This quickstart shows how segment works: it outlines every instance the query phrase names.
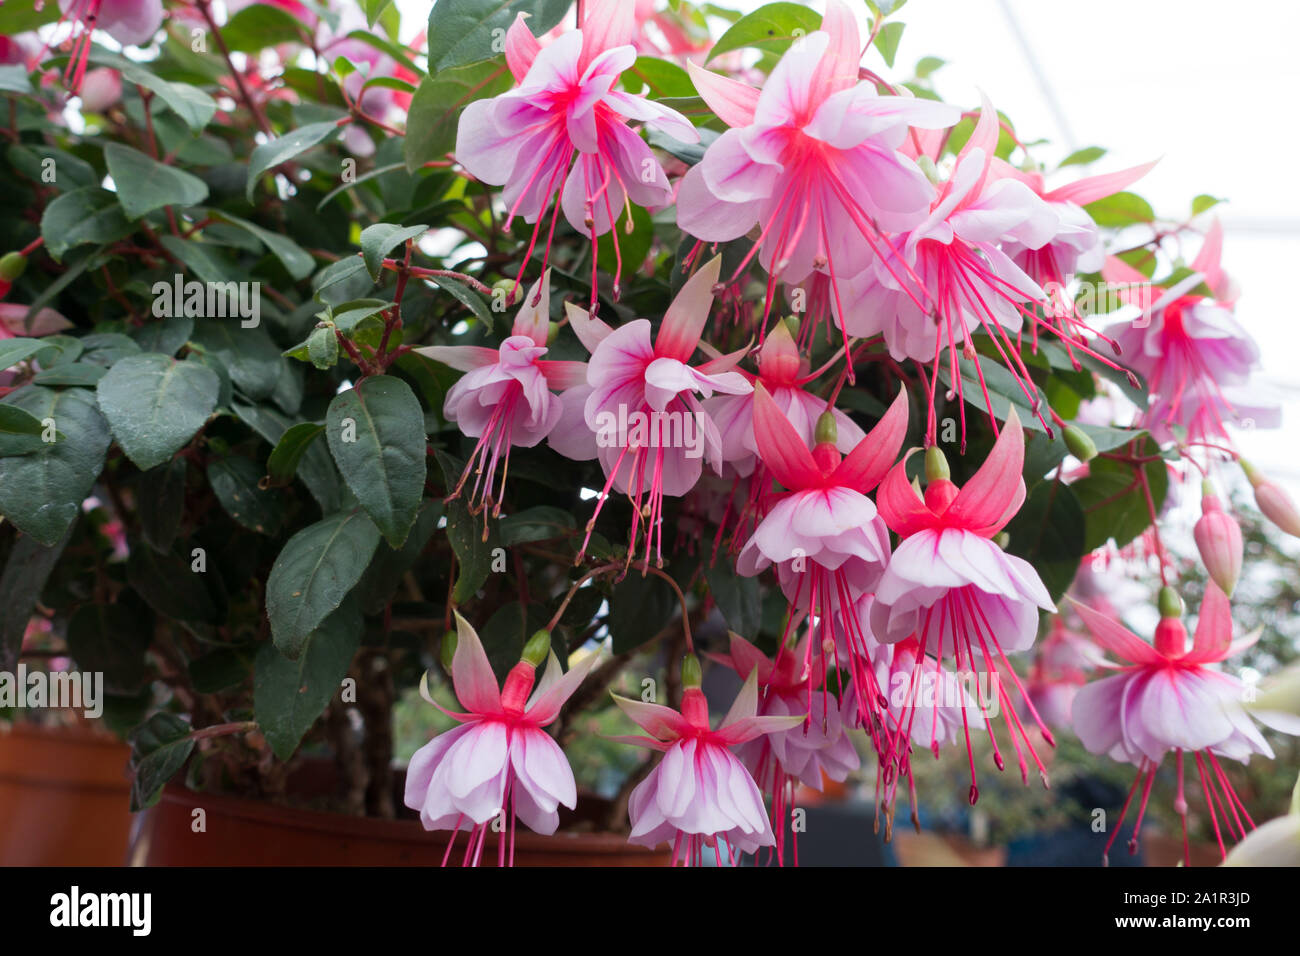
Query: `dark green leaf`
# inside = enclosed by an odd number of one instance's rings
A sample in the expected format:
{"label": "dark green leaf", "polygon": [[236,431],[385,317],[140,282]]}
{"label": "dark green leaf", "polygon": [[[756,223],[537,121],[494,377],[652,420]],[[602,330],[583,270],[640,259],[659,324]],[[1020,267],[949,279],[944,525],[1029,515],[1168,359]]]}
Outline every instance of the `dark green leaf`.
{"label": "dark green leaf", "polygon": [[194,747],[194,742],[189,736],[191,729],[188,721],[169,713],[157,713],[132,736],[133,749],[131,762],[134,778],[131,793],[130,807],[133,812],[144,809],[156,803],[164,786],[184,765]]}
{"label": "dark green leaf", "polygon": [[21,535],[14,544],[0,578],[0,671],[15,672],[26,631],[46,581],[63,551],[71,531],[70,526],[53,545],[47,547],[30,535]]}
{"label": "dark green leaf", "polygon": [[87,187],[63,193],[46,206],[41,219],[41,231],[47,251],[57,260],[62,260],[65,251],[82,244],[111,242],[129,235],[133,228],[113,193],[97,187]]}
{"label": "dark green leaf", "polygon": [[108,143],[103,149],[109,172],[113,179],[119,202],[129,218],[137,219],[154,210],[167,206],[190,206],[206,201],[209,187],[200,178],[174,167],[165,165],[129,147],[116,143]]}
{"label": "dark green leaf", "polygon": [[383,261],[390,251],[405,243],[409,239],[417,239],[425,233],[429,227],[423,224],[405,227],[390,223],[378,223],[368,227],[362,231],[360,238],[363,259],[373,280],[378,281],[381,275]]}
{"label": "dark green leaf", "polygon": [[575,525],[573,514],[560,508],[549,506],[536,506],[501,519],[499,527],[502,546],[509,547],[524,543],[547,540],[564,536],[565,532],[573,529]]}
{"label": "dark green leaf", "polygon": [[768,3],[742,18],[725,31],[710,51],[708,61],[730,51],[747,47],[753,47],[782,54],[794,41],[819,29],[822,21],[821,15],[804,4],[785,2]]}
{"label": "dark green leaf", "polygon": [[1058,601],[1071,583],[1082,559],[1087,552],[1085,544],[1085,518],[1081,505],[1069,486],[1057,481],[1044,481],[1036,485],[1007,529],[1010,539],[1007,551],[1028,561],[1039,574],[1054,602]]}
{"label": "dark green leaf", "polygon": [[195,363],[181,362],[156,352],[125,357],[116,363],[98,384],[97,393],[100,408],[110,425],[115,439],[129,458],[143,471],[164,463],[190,441],[216,407],[220,382],[215,372]]}
{"label": "dark green leaf", "polygon": [[257,146],[250,157],[245,197],[251,202],[259,179],[262,174],[315,146],[338,133],[340,129],[337,123],[328,121],[309,124],[283,136]]}
{"label": "dark green leaf", "polygon": [[140,477],[139,488],[140,500],[148,504],[139,511],[142,533],[147,543],[161,554],[170,552],[175,541],[183,514],[187,464],[184,458],[178,458],[143,473]]}
{"label": "dark green leaf", "polygon": [[228,514],[244,527],[261,534],[272,535],[278,531],[282,520],[282,511],[279,499],[274,492],[262,489],[259,485],[262,475],[261,471],[250,459],[234,456],[212,460],[208,465],[207,476],[214,493]]}
{"label": "dark green leaf", "polygon": [[491,58],[504,52],[505,34],[520,13],[528,14],[527,28],[540,37],[559,24],[571,6],[569,0],[437,0],[430,13],[428,24],[428,60],[431,70],[439,71]]}
{"label": "dark green leaf", "polygon": [[730,630],[751,641],[755,639],[761,626],[761,594],[757,577],[747,577],[737,574],[732,563],[723,556],[712,566],[705,569],[706,579],[711,593]]}
{"label": "dark green leaf", "polygon": [[67,641],[70,652],[81,670],[104,673],[105,688],[112,693],[129,694],[138,691],[146,675],[145,655],[152,637],[148,621],[142,621],[139,614],[123,604],[86,604],[74,613],[67,626]]}

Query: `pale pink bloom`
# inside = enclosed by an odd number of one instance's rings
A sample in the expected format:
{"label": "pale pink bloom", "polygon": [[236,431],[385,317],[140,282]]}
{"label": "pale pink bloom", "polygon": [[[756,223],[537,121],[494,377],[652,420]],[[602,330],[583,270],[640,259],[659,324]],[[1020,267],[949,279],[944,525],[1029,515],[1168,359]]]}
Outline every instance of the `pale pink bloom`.
{"label": "pale pink bloom", "polygon": [[[906,459],[891,470],[877,493],[877,503],[885,523],[902,538],[877,586],[870,616],[872,634],[883,643],[896,643],[915,636],[923,654],[953,655],[958,671],[981,669],[992,677],[1002,665],[1024,700],[1025,694],[1006,656],[1008,651],[1028,650],[1036,638],[1040,610],[1056,611],[1052,600],[1031,564],[1005,552],[992,540],[1019,510],[1026,493],[1022,476],[1025,438],[1014,408],[985,462],[962,488],[946,478],[930,480],[923,500],[906,476]],[[1043,776],[1047,773],[1014,713],[1009,695],[999,682],[997,690],[1013,741],[1020,735]],[[1022,777],[1029,771],[1019,744],[1016,748]],[[972,757],[971,803],[978,798]],[[1000,770],[1003,760],[994,741],[994,759]],[[1052,737],[1037,720],[1050,743]]]}
{"label": "pale pink bloom", "polygon": [[1265,476],[1244,460],[1241,460],[1241,464],[1252,486],[1256,504],[1268,520],[1283,531],[1295,537],[1300,537],[1300,513],[1287,491],[1278,484]]}
{"label": "pale pink bloom", "polygon": [[829,0],[822,29],[801,38],[784,54],[761,90],[690,65],[690,72],[700,94],[729,129],[710,145],[702,161],[686,173],[678,193],[678,224],[691,235],[708,242],[733,240],[762,225],[756,248],[764,270],[788,283],[799,283],[816,270],[835,282],[862,271],[883,248],[879,230],[904,230],[923,220],[935,190],[917,165],[899,150],[911,125],[932,128],[948,127],[960,118],[957,109],[934,101],[877,94],[873,83],[859,81],[860,41],[854,14],[839,0]]}
{"label": "pale pink bloom", "polygon": [[[508,826],[510,849],[509,861],[513,863],[513,836],[516,817],[537,833],[552,834],[558,826],[558,806],[575,807],[576,786],[572,771],[559,745],[542,729],[555,720],[564,704],[599,659],[594,653],[564,673],[553,651],[541,680],[534,689],[535,666],[524,659],[514,666],[501,690],[475,629],[457,613],[457,642],[451,670],[456,695],[465,712],[449,711],[437,704],[427,691],[427,676],[420,689],[428,701],[461,724],[431,740],[414,754],[407,769],[404,803],[419,813],[424,829],[471,830],[465,862],[477,864],[481,856],[487,829],[499,815]],[[506,862],[506,833],[500,841],[501,862]]]}
{"label": "pale pink bloom", "polygon": [[73,93],[78,92],[87,67],[87,59],[90,52],[92,30],[104,30],[120,44],[142,46],[149,43],[161,25],[163,14],[162,0],[58,0],[61,13],[60,23],[69,20],[74,22],[72,53],[65,72],[65,80]]}
{"label": "pale pink bloom", "polygon": [[711,848],[719,865],[723,858],[719,841],[725,842],[727,857],[734,864],[736,852],[753,853],[761,847],[774,845],[775,840],[759,789],[749,772],[731,749],[765,734],[786,730],[805,721],[806,713],[789,716],[758,716],[757,674],[751,672],[729,711],[715,730],[710,728],[707,700],[698,686],[687,686],[683,692],[681,713],[662,705],[613,696],[620,708],[650,735],[613,738],[664,752],[662,760],[631,794],[628,807],[632,830],[628,841],[651,848],[665,842],[673,845],[673,864],[700,865],[705,847]]}
{"label": "pale pink bloom", "polygon": [[[990,165],[998,134],[998,115],[986,99],[973,134],[961,150],[951,177],[942,184],[924,220],[893,238],[890,249],[869,267],[849,277],[831,304],[833,317],[848,336],[863,337],[882,335],[892,357],[930,363],[935,380],[944,365],[958,394],[963,444],[965,440],[964,388],[960,374],[954,374],[959,351],[979,369],[981,359],[966,340],[981,328],[992,338],[1005,365],[1029,400],[1037,401],[1017,343],[1009,333],[1019,333],[1025,318],[1035,321],[1032,305],[1046,301],[1046,292],[1003,251],[1004,242],[1035,250],[1051,240],[1060,228],[1060,216],[1020,180],[991,176]],[[934,380],[931,384],[927,445],[935,442]],[[991,400],[985,392],[984,400],[992,418]],[[925,302],[913,290],[920,285]]]}
{"label": "pale pink bloom", "polygon": [[506,34],[506,61],[519,86],[496,97],[471,103],[460,115],[455,153],[457,160],[480,181],[505,187],[503,197],[508,208],[507,227],[515,214],[534,224],[533,244],[548,206],[557,194],[567,220],[581,235],[596,237],[610,230],[628,200],[645,207],[665,204],[672,195],[667,176],[648,146],[628,125],[629,120],[646,122],[684,142],[698,142],[697,130],[681,113],[612,88],[635,61],[633,5],[625,0],[594,0],[582,26],[542,48],[520,15]]}
{"label": "pale pink bloom", "polygon": [[[549,271],[528,291],[515,318],[511,335],[496,349],[478,346],[431,346],[414,349],[418,353],[466,373],[448,390],[442,413],[466,435],[479,440],[452,497],[459,493],[472,470],[476,476],[470,502],[485,506],[494,502],[499,513],[510,447],[535,447],[554,429],[562,413],[561,398],[550,391],[568,389],[585,380],[587,368],[583,362],[546,360],[550,298]],[[494,487],[497,464],[504,465],[500,487]]]}
{"label": "pale pink bloom", "polygon": [[1194,537],[1202,560],[1210,576],[1226,595],[1231,596],[1242,568],[1244,545],[1241,529],[1235,519],[1224,510],[1211,485],[1207,482],[1203,485],[1202,506],[1202,516],[1194,525]]}
{"label": "pale pink bloom", "polygon": [[93,113],[103,113],[121,99],[122,91],[121,77],[118,71],[108,67],[100,67],[88,71],[83,80],[80,92],[82,109]]}
{"label": "pale pink bloom", "polygon": [[[1229,600],[1213,582],[1207,583],[1192,647],[1188,648],[1186,631],[1179,617],[1161,617],[1153,647],[1112,619],[1080,603],[1075,606],[1099,646],[1124,661],[1116,675],[1093,682],[1078,692],[1072,709],[1075,732],[1089,751],[1138,765],[1138,772],[1113,833],[1117,834],[1139,783],[1146,779],[1130,851],[1134,852],[1156,768],[1169,750],[1176,754],[1179,814],[1186,817],[1186,802],[1183,795],[1184,753],[1192,753],[1215,832],[1223,851],[1221,824],[1231,839],[1239,839],[1254,825],[1220,765],[1219,756],[1246,762],[1253,753],[1272,758],[1273,752],[1242,704],[1248,699],[1244,682],[1218,669],[1218,664],[1256,643],[1259,633],[1233,641]],[[1300,733],[1300,719],[1262,710],[1255,716],[1282,732]]]}
{"label": "pale pink bloom", "polygon": [[699,480],[705,460],[720,474],[722,438],[695,394],[711,397],[714,393],[746,394],[753,388],[744,376],[732,370],[740,357],[739,353],[712,359],[696,367],[688,364],[696,349],[713,301],[712,289],[719,276],[721,257],[715,257],[686,282],[665,314],[653,343],[649,319],[636,319],[615,329],[573,304],[566,303],[570,325],[592,357],[587,365],[587,384],[564,393],[565,414],[549,440],[552,448],[574,459],[598,458],[608,479],[597,504],[597,514],[612,488],[633,498],[634,509],[629,554],[634,553],[645,500],[646,560],[652,550],[661,555],[663,498],[684,496]]}

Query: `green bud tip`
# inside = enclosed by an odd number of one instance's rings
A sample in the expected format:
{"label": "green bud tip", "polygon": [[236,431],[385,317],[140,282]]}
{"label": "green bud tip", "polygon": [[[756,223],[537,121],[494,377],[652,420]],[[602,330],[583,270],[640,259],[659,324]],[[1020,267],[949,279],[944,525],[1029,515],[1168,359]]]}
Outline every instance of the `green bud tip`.
{"label": "green bud tip", "polygon": [[443,636],[440,648],[440,661],[444,669],[450,673],[458,641],[457,633],[453,630],[448,630]]}
{"label": "green bud tip", "polygon": [[685,688],[699,688],[702,683],[702,669],[698,658],[693,654],[688,654],[683,657],[682,670],[682,683]]}
{"label": "green bud tip", "polygon": [[800,319],[795,315],[789,315],[782,319],[791,337],[797,339],[800,328]]}
{"label": "green bud tip", "polygon": [[993,540],[998,547],[1004,550],[1006,549],[1010,542],[1010,536],[1006,531],[1002,531],[995,536]]}
{"label": "green bud tip", "polygon": [[524,294],[524,286],[515,279],[503,278],[496,281],[492,287],[494,296],[499,294],[504,296],[505,305],[512,306],[518,303]]}
{"label": "green bud tip", "polygon": [[916,162],[931,183],[937,185],[941,179],[937,167],[932,159],[926,155],[922,154]]}
{"label": "green bud tip", "polygon": [[525,645],[521,660],[535,667],[540,666],[546,659],[550,651],[551,643],[551,635],[550,631],[544,629],[536,631]]}
{"label": "green bud tip", "polygon": [[1216,490],[1212,482],[1208,479],[1203,479],[1201,487],[1203,497],[1204,496],[1217,496]]}
{"label": "green bud tip", "polygon": [[25,270],[27,263],[27,258],[17,251],[11,251],[0,258],[0,279],[12,282],[21,276]]}
{"label": "green bud tip", "polygon": [[553,345],[560,334],[561,324],[553,320],[548,323],[547,345]]}
{"label": "green bud tip", "polygon": [[815,428],[815,445],[825,444],[835,445],[837,441],[838,434],[836,421],[832,412],[824,410],[818,418]]}
{"label": "green bud tip", "polygon": [[936,445],[927,449],[925,456],[925,473],[927,481],[945,480],[950,479],[950,469],[942,450]]}
{"label": "green bud tip", "polygon": [[1244,459],[1239,459],[1239,462],[1247,479],[1253,487],[1257,487],[1265,479],[1249,462]]}
{"label": "green bud tip", "polygon": [[1096,457],[1098,451],[1094,442],[1081,428],[1074,424],[1068,424],[1063,431],[1064,441],[1070,453],[1082,462],[1086,462]]}
{"label": "green bud tip", "polygon": [[1162,618],[1181,618],[1183,611],[1183,601],[1176,591],[1168,586],[1163,586],[1159,592],[1158,605],[1159,612]]}

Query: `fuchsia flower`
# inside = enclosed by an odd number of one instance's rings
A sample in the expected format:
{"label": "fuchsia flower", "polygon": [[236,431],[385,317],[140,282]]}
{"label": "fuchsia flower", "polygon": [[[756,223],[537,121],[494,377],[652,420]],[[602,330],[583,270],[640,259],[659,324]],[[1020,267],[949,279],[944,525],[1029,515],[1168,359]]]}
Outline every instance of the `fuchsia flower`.
{"label": "fuchsia flower", "polygon": [[91,34],[95,29],[103,30],[121,45],[147,45],[161,25],[163,14],[162,0],[58,0],[62,15],[60,23],[70,19],[74,22],[72,55],[65,72],[65,81],[73,93],[78,92],[86,71],[91,45]]}
{"label": "fuchsia flower", "polygon": [[[518,215],[536,225],[525,261],[530,258],[546,208],[557,194],[567,221],[582,235],[595,237],[608,232],[629,200],[647,208],[671,201],[671,188],[662,167],[644,141],[626,125],[628,120],[643,121],[686,143],[699,141],[694,125],[676,111],[612,88],[635,61],[633,5],[625,0],[596,0],[581,27],[542,47],[519,15],[506,35],[506,59],[519,87],[500,96],[471,103],[460,116],[455,154],[458,161],[476,178],[493,185],[503,185],[509,220]],[[593,249],[593,307],[595,303],[595,257]]]}
{"label": "fuchsia flower", "polygon": [[[1007,332],[1020,332],[1022,320],[1039,321],[1029,307],[1046,302],[1046,292],[1004,252],[1001,243],[1016,243],[1020,248],[1039,249],[1059,233],[1060,216],[1019,179],[993,177],[989,170],[999,130],[997,114],[986,99],[973,133],[958,155],[955,170],[936,195],[926,218],[895,238],[888,253],[847,281],[844,295],[832,304],[832,313],[846,334],[858,337],[882,335],[892,357],[932,363],[926,445],[936,441],[935,395],[945,346],[949,378],[961,399],[964,388],[958,366],[958,351],[974,363],[990,418],[993,412],[977,353],[968,339],[982,327],[1048,431],[1018,345]],[[911,288],[913,281],[922,285],[927,302],[922,304]],[[959,401],[963,446],[965,439],[965,401]],[[903,273],[915,278],[906,282]]]}
{"label": "fuchsia flower", "polygon": [[[860,766],[860,758],[845,730],[849,724],[847,694],[842,707],[833,694],[823,689],[826,681],[825,664],[820,654],[814,659],[803,646],[782,648],[772,661],[744,637],[731,633],[729,655],[709,655],[742,675],[755,674],[761,691],[758,713],[763,716],[805,718],[802,725],[772,732],[739,745],[735,752],[763,791],[771,795],[771,817],[776,839],[776,855],[779,865],[784,863],[785,822],[795,801],[795,782],[820,792],[823,788],[823,775],[839,783]],[[798,864],[796,840],[794,862]]]}
{"label": "fuchsia flower", "polygon": [[713,242],[737,239],[759,223],[763,227],[755,248],[770,278],[767,301],[770,310],[776,279],[798,284],[815,271],[827,275],[833,285],[864,270],[885,245],[880,231],[909,229],[924,218],[935,191],[919,167],[899,150],[911,125],[929,128],[951,127],[960,117],[955,108],[933,101],[877,94],[872,83],[859,81],[860,40],[854,14],[839,0],[829,0],[821,29],[798,40],[783,56],[761,90],[690,65],[696,88],[717,116],[729,126],[683,179],[678,194],[678,225],[702,241]]}
{"label": "fuchsia flower", "polygon": [[[612,487],[633,499],[633,516],[629,557],[635,552],[640,521],[645,520],[645,559],[649,561],[652,547],[661,562],[663,497],[685,495],[699,480],[704,460],[721,473],[721,435],[695,394],[711,397],[714,392],[745,394],[753,388],[742,374],[732,371],[741,353],[719,357],[694,368],[687,364],[696,350],[713,301],[712,289],[720,273],[720,257],[715,257],[686,282],[665,314],[653,344],[649,319],[636,319],[615,329],[571,303],[566,303],[570,325],[591,354],[586,385],[573,388],[564,394],[565,413],[549,442],[554,449],[575,460],[598,457],[607,478],[597,505],[597,516]],[[596,518],[594,514],[588,525],[588,540]]]}
{"label": "fuchsia flower", "polygon": [[[1232,311],[1234,294],[1229,280],[1221,267],[1222,227],[1216,220],[1191,266],[1193,273],[1168,288],[1151,284],[1144,275],[1115,257],[1108,260],[1103,273],[1108,281],[1125,284],[1128,296],[1144,308],[1138,318],[1116,324],[1111,331],[1122,350],[1125,363],[1143,377],[1154,401],[1143,417],[1154,437],[1163,442],[1172,439],[1171,425],[1183,426],[1191,443],[1228,442],[1226,423],[1249,418],[1256,427],[1276,427],[1280,421],[1280,409],[1245,388],[1259,361],[1259,351],[1252,337],[1237,321]],[[1193,291],[1203,284],[1218,298],[1210,299]]]}
{"label": "fuchsia flower", "polygon": [[[513,323],[512,334],[496,349],[478,346],[431,346],[414,349],[420,354],[466,373],[447,391],[443,416],[457,424],[463,434],[479,440],[451,497],[459,495],[472,469],[475,475],[470,504],[483,508],[495,503],[494,514],[499,514],[511,447],[533,447],[547,437],[558,422],[562,413],[561,401],[550,389],[566,390],[585,380],[587,369],[583,362],[546,360],[550,295],[548,270],[526,295]],[[500,486],[494,486],[497,464],[503,465]]]}
{"label": "fuchsia flower", "polygon": [[[754,424],[760,455],[768,473],[786,489],[767,513],[737,559],[737,573],[752,577],[775,563],[779,582],[794,611],[808,614],[811,640],[804,643],[805,673],[812,677],[811,656],[816,648],[819,657],[847,651],[847,660],[836,660],[835,667],[849,667],[860,690],[860,707],[877,711],[879,696],[867,660],[866,636],[856,627],[856,617],[850,613],[855,600],[875,586],[889,559],[890,545],[887,531],[867,493],[883,478],[901,447],[907,428],[907,401],[903,391],[873,429],[843,459],[835,446],[832,419],[825,412],[817,428],[818,444],[811,451],[761,385],[755,389]],[[864,711],[861,722],[875,733],[876,725]],[[782,639],[784,644],[795,621],[793,613]]]}
{"label": "fuchsia flower", "polygon": [[[1052,600],[1031,564],[1005,552],[992,540],[1018,511],[1026,495],[1022,476],[1025,439],[1013,407],[991,453],[975,474],[961,489],[948,478],[947,464],[935,446],[926,455],[928,485],[923,499],[906,477],[906,458],[889,472],[876,497],[884,523],[903,538],[878,585],[870,614],[871,630],[878,641],[892,644],[915,636],[923,655],[953,655],[958,670],[976,671],[980,664],[992,677],[1000,663],[1010,675],[1022,700],[1027,697],[1007,658],[1007,652],[1029,649],[1036,637],[1039,609],[1055,611]],[[1022,739],[1045,781],[1047,772],[1025,733],[1005,688],[997,681],[996,701],[979,700],[981,707],[996,706],[1006,718],[1023,779],[1027,779],[1028,767],[1017,736]],[[972,805],[978,797],[973,757],[970,753]],[[1049,743],[1053,740],[1029,701],[1025,702]],[[1003,759],[993,740],[995,764],[1002,770]]]}
{"label": "fuchsia flower", "polygon": [[[1184,752],[1192,753],[1220,850],[1226,854],[1220,822],[1235,841],[1255,826],[1219,762],[1219,756],[1245,762],[1256,752],[1272,759],[1273,752],[1242,705],[1247,698],[1244,682],[1213,667],[1257,642],[1259,632],[1233,642],[1229,600],[1213,582],[1208,582],[1192,647],[1187,648],[1187,633],[1180,619],[1182,601],[1167,587],[1160,596],[1161,616],[1153,647],[1110,618],[1080,603],[1075,606],[1099,646],[1127,662],[1119,666],[1120,673],[1094,682],[1079,691],[1073,705],[1074,730],[1089,751],[1138,765],[1138,772],[1106,850],[1108,854],[1139,784],[1146,778],[1129,852],[1135,852],[1156,769],[1166,753],[1175,751],[1178,788],[1176,808],[1182,819],[1186,846],[1186,804],[1183,787]],[[1255,715],[1277,730],[1300,734],[1300,721],[1286,715],[1260,711]]]}
{"label": "fuchsia flower", "polygon": [[1200,555],[1209,575],[1224,593],[1230,597],[1234,589],[1242,567],[1244,544],[1239,524],[1222,507],[1212,485],[1207,480],[1203,483],[1202,506],[1203,515],[1194,525],[1194,536]]}
{"label": "fuchsia flower", "polygon": [[[404,803],[419,812],[424,829],[470,830],[471,835],[465,854],[466,865],[478,865],[490,823],[508,811],[509,857],[504,836],[499,843],[499,864],[513,863],[515,816],[536,833],[553,834],[558,824],[558,806],[575,807],[576,787],[572,771],[559,745],[542,729],[556,719],[560,709],[599,659],[594,653],[564,674],[550,646],[550,633],[543,631],[533,636],[500,690],[483,646],[471,625],[456,613],[457,635],[451,670],[456,695],[466,713],[445,710],[427,693],[427,674],[420,688],[426,700],[462,724],[432,739],[415,753],[408,766]],[[546,671],[534,690],[535,668],[547,658]]]}
{"label": "fuchsia flower", "polygon": [[692,655],[683,666],[683,693],[680,713],[668,707],[612,695],[621,709],[650,735],[613,738],[664,752],[662,760],[629,797],[630,842],[652,848],[666,841],[673,844],[673,864],[700,865],[705,847],[711,848],[719,865],[723,862],[719,840],[725,841],[728,860],[734,865],[736,852],[750,853],[776,842],[755,780],[731,749],[762,735],[787,730],[805,721],[806,713],[784,716],[757,716],[758,700],[757,672],[751,672],[731,708],[716,729],[710,729],[708,703],[699,685],[699,663]]}
{"label": "fuchsia flower", "polygon": [[1261,512],[1275,525],[1285,532],[1295,537],[1300,537],[1300,511],[1284,488],[1272,480],[1267,478],[1245,460],[1239,461],[1252,487],[1256,503]]}

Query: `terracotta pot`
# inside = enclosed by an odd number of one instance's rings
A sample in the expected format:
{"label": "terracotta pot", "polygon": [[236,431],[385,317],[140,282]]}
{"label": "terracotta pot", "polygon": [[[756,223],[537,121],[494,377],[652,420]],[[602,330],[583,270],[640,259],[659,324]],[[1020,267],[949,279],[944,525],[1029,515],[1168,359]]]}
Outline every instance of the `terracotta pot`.
{"label": "terracotta pot", "polygon": [[[449,835],[446,831],[426,832],[417,820],[384,820],[295,808],[241,797],[196,792],[175,784],[165,788],[158,804],[140,814],[130,853],[131,865],[164,866],[441,866]],[[515,866],[661,866],[669,863],[667,850],[652,851],[629,845],[622,834],[559,831],[553,836],[536,835],[520,825],[515,836]],[[483,865],[496,866],[498,834],[489,833],[482,856]],[[468,838],[460,833],[448,863],[460,864]],[[195,832],[197,809],[203,809],[205,832]]]}
{"label": "terracotta pot", "polygon": [[0,855],[1,866],[121,866],[125,859],[131,822],[129,807],[130,783],[126,771],[131,749],[116,738],[81,727],[40,727],[19,724],[0,729]]}

